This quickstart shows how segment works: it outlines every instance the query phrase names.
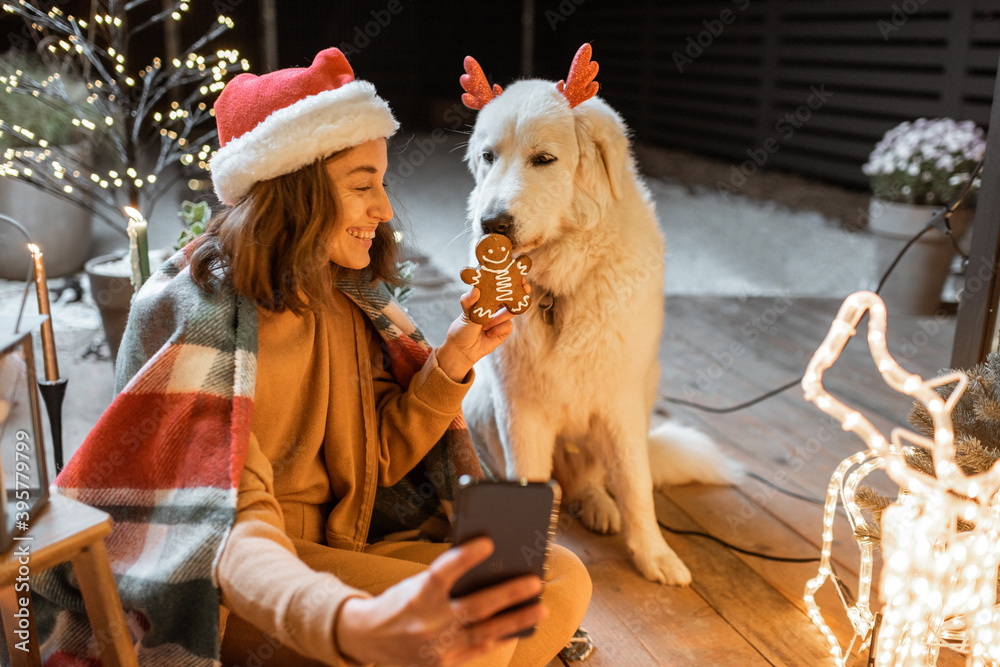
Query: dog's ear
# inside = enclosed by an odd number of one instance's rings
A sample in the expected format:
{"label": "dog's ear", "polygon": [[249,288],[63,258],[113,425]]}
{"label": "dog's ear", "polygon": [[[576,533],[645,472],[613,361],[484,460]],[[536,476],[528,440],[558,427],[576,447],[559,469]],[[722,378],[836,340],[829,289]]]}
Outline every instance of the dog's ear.
{"label": "dog's ear", "polygon": [[608,189],[613,197],[618,200],[622,195],[623,180],[627,177],[628,161],[628,138],[627,129],[623,121],[616,111],[599,98],[594,98],[573,108],[577,140],[580,151],[580,160],[577,168],[578,173],[585,186],[591,187],[591,192]]}

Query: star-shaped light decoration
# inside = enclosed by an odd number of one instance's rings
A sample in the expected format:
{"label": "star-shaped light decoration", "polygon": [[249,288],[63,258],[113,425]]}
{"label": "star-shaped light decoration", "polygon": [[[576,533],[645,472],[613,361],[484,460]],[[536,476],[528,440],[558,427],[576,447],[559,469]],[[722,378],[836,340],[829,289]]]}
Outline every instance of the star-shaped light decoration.
{"label": "star-shaped light decoration", "polygon": [[[940,648],[946,646],[966,654],[969,667],[1000,663],[1000,613],[997,606],[997,578],[1000,561],[1000,463],[980,474],[966,476],[957,464],[951,412],[969,383],[965,373],[956,371],[928,381],[903,369],[889,354],[886,344],[886,307],[880,298],[872,292],[857,292],[845,300],[827,336],[811,360],[802,382],[806,399],[841,422],[843,429],[855,433],[868,448],[842,461],[830,479],[825,503],[821,560],[818,575],[807,583],[804,598],[810,618],[825,636],[837,665],[843,667],[857,644],[863,650],[874,640],[874,664],[880,667],[935,665]],[[860,554],[858,602],[844,605],[855,632],[849,645],[843,648],[825,620],[813,596],[832,574],[831,557],[834,518],[840,495],[852,530],[868,525],[854,498],[859,483],[874,469],[883,469],[901,487],[898,498],[882,515],[883,568],[879,588],[882,618],[877,627],[870,603],[874,547],[868,540],[857,540]],[[903,428],[894,428],[888,440],[862,414],[830,395],[822,385],[822,373],[836,361],[864,313],[869,313],[868,340],[872,357],[887,385],[924,403],[934,423],[933,441]],[[915,445],[926,448],[933,456],[934,477],[907,465],[906,450]],[[952,383],[956,385],[945,400],[935,389]]]}

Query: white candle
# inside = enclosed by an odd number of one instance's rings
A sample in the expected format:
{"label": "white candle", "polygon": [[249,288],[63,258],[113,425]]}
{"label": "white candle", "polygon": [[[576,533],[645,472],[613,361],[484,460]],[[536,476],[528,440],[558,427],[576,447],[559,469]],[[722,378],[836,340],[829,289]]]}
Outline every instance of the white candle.
{"label": "white candle", "polygon": [[127,229],[130,242],[130,256],[132,268],[132,282],[136,290],[149,278],[148,240],[147,231],[148,223],[138,210],[130,206],[126,206],[125,210],[129,217]]}

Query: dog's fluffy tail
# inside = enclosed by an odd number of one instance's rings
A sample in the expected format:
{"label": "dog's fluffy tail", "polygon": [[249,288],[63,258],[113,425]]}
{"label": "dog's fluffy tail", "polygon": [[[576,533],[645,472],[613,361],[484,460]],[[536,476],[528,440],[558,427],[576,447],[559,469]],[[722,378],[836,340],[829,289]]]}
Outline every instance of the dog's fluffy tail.
{"label": "dog's fluffy tail", "polygon": [[684,484],[694,482],[726,485],[735,483],[742,473],[741,467],[735,462],[726,457],[710,437],[696,429],[673,420],[669,420],[649,432],[649,459],[654,487]]}

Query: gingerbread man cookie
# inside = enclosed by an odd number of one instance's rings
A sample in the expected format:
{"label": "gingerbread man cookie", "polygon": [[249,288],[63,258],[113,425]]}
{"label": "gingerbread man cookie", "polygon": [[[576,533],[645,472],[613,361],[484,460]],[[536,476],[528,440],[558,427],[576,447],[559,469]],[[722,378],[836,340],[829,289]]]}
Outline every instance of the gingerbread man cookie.
{"label": "gingerbread man cookie", "polygon": [[481,240],[476,247],[476,256],[482,266],[475,268],[467,267],[461,271],[462,282],[478,287],[480,296],[470,309],[469,320],[479,324],[486,324],[505,307],[514,315],[526,311],[530,304],[530,296],[526,293],[522,280],[530,268],[531,260],[528,256],[513,257],[513,244],[507,237],[499,234],[490,234]]}

